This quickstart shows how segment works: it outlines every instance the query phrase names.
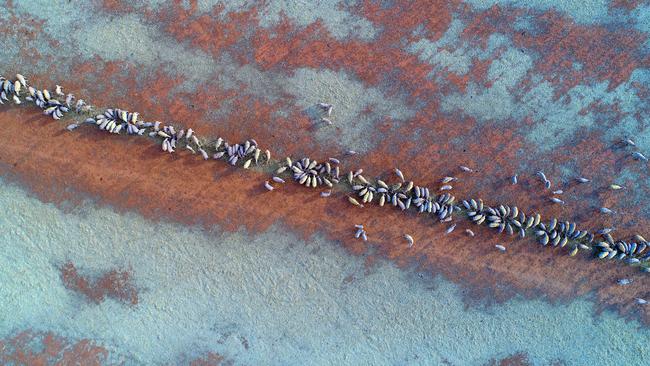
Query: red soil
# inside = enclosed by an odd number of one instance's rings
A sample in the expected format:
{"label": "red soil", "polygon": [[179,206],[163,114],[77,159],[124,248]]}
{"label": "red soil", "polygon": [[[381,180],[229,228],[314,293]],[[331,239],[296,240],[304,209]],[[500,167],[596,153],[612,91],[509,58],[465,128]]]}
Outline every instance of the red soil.
{"label": "red soil", "polygon": [[134,11],[134,7],[132,6],[131,2],[123,0],[101,0],[101,7],[103,11],[110,12],[114,14],[125,14]]}
{"label": "red soil", "polygon": [[[648,35],[623,25],[617,28],[595,25],[580,25],[553,11],[537,14],[533,19],[535,31],[531,32],[514,30],[514,25],[517,18],[525,12],[521,9],[503,8],[495,5],[487,11],[477,14],[463,32],[463,38],[486,48],[489,37],[496,32],[512,35],[515,47],[537,52],[534,70],[536,74],[544,75],[546,79],[559,86],[558,94],[565,92],[571,88],[586,81],[609,81],[610,91],[628,79],[633,70],[650,64],[650,60],[639,46],[644,43]],[[573,68],[573,63],[578,63],[583,67],[579,69]]]}
{"label": "red soil", "polygon": [[[466,301],[504,301],[516,294],[532,297],[543,296],[551,301],[564,300],[594,292],[600,307],[613,306],[632,317],[640,314],[644,322],[649,320],[647,310],[634,305],[634,297],[646,297],[648,278],[629,266],[613,263],[600,263],[585,257],[569,258],[562,249],[541,248],[528,241],[499,237],[486,229],[472,227],[478,234],[478,238],[467,238],[461,231],[470,225],[462,221],[454,233],[444,236],[444,226],[431,224],[430,219],[374,206],[361,209],[350,206],[341,194],[327,200],[320,198],[316,193],[288,183],[271,193],[264,190],[261,183],[269,177],[253,171],[235,170],[222,163],[204,162],[183,152],[170,156],[159,152],[159,148],[141,138],[110,136],[91,128],[84,128],[73,133],[64,132],[62,124],[51,121],[39,114],[20,110],[21,119],[16,118],[16,110],[0,111],[0,121],[6,134],[13,138],[0,155],[0,173],[13,176],[44,200],[51,202],[76,201],[89,196],[104,204],[109,204],[119,210],[135,211],[152,220],[170,219],[187,224],[217,225],[227,230],[245,229],[259,233],[280,220],[305,239],[318,232],[339,241],[354,254],[366,254],[370,246],[379,249],[378,253],[405,267],[414,263],[435,273],[439,273],[471,290]],[[367,244],[353,239],[353,223],[365,223],[371,240]],[[401,236],[407,232],[415,237],[416,245],[410,250]],[[480,196],[497,198],[490,186],[480,186]],[[634,282],[628,286],[617,286],[615,280],[622,277],[633,278]],[[507,254],[493,250],[497,242],[508,246]],[[498,172],[493,164],[482,168],[481,174]],[[558,207],[545,209],[550,213],[562,213]],[[525,194],[512,195],[513,201],[525,198]],[[369,156],[371,166],[380,164]]]}
{"label": "red soil", "polygon": [[[189,41],[192,47],[205,51],[217,57],[226,50],[239,42],[258,25],[257,12],[257,6],[244,11],[227,13],[224,20],[220,20],[220,16],[224,11],[224,5],[219,4],[214,6],[208,13],[198,14],[197,9],[197,0],[191,1],[188,8],[179,2],[172,3],[169,8],[165,8],[153,17],[157,20],[162,18],[169,20],[165,31],[181,42]],[[243,62],[243,57],[238,60]]]}
{"label": "red soil", "polygon": [[67,262],[61,269],[61,275],[64,285],[69,289],[81,293],[90,300],[96,303],[101,303],[107,297],[113,298],[124,303],[133,305],[137,305],[138,301],[138,295],[137,290],[133,284],[131,279],[132,275],[127,271],[119,271],[115,269],[107,272],[95,281],[90,280],[87,276],[80,275],[72,262]]}
{"label": "red soil", "polygon": [[623,9],[628,11],[632,11],[633,10],[638,6],[642,4],[648,0],[613,0],[610,4],[610,8],[613,9]]}
{"label": "red soil", "polygon": [[190,366],[229,366],[234,364],[234,362],[230,360],[226,360],[223,356],[213,353],[208,353],[205,357],[196,359],[190,363]]}
{"label": "red soil", "polygon": [[[59,366],[81,365],[86,366],[99,366],[108,364],[109,351],[105,348],[88,339],[84,339],[74,342],[52,332],[39,332],[26,330],[4,339],[0,339],[0,365],[17,365],[44,366],[48,365]],[[193,366],[229,366],[235,364],[217,353],[209,352],[201,357],[181,363]]]}
{"label": "red soil", "polygon": [[529,360],[526,354],[522,353],[518,353],[513,355],[512,355],[500,360],[492,360],[484,366],[531,366],[532,364]]}
{"label": "red soil", "polygon": [[61,366],[68,365],[78,365],[99,366],[104,364],[108,355],[108,350],[94,344],[91,340],[85,339],[72,343],[68,340],[53,333],[49,332],[40,332],[24,331],[8,339],[0,340],[0,363],[4,364],[14,364],[40,366],[51,365]]}

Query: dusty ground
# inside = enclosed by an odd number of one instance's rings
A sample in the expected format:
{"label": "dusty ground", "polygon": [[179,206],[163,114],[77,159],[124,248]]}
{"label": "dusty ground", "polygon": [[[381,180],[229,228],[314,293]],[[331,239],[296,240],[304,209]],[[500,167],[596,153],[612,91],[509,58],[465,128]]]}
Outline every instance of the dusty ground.
{"label": "dusty ground", "polygon": [[[405,7],[362,1],[355,5],[321,3],[316,9],[283,8],[282,2],[264,1],[255,6],[166,2],[155,8],[140,2],[104,1],[79,5],[26,5],[4,0],[2,21],[4,76],[23,71],[33,83],[53,88],[54,82],[100,106],[117,106],[138,111],[149,120],[177,121],[209,136],[221,135],[233,141],[252,137],[279,155],[325,158],[353,148],[361,154],[344,159],[345,166],[385,178],[396,165],[411,179],[433,187],[445,175],[456,174],[455,195],[484,197],[485,201],[514,204],[527,211],[574,220],[589,229],[615,225],[620,236],[645,233],[649,220],[647,166],[629,158],[630,149],[615,145],[621,137],[634,137],[639,151],[650,153],[648,121],[648,64],[647,5],[641,1],[614,1],[604,8],[594,4],[574,9],[563,5],[485,6],[471,2],[416,1]],[[368,255],[368,267],[375,256],[384,256],[405,267],[413,265],[444,276],[468,289],[467,302],[501,302],[517,294],[557,301],[593,293],[600,309],[610,308],[648,323],[648,311],[635,305],[634,297],[649,297],[647,277],[619,263],[602,264],[585,257],[569,258],[559,249],[540,248],[527,240],[512,241],[478,228],[476,239],[463,235],[464,222],[450,235],[444,235],[444,227],[415,216],[376,207],[352,209],[341,195],[322,200],[316,193],[289,185],[269,194],[260,187],[267,177],[259,173],[235,171],[220,163],[204,163],[186,154],[162,155],[156,146],[131,137],[111,137],[85,127],[72,134],[37,113],[4,108],[0,111],[0,124],[5,141],[0,157],[1,173],[23,183],[41,199],[69,207],[84,197],[153,219],[261,231],[278,221],[307,238],[318,231],[339,242],[355,255]],[[552,205],[533,173],[543,169],[557,188],[563,189],[567,205]],[[313,104],[324,99],[335,104],[333,128],[319,126]],[[352,238],[350,225],[363,222],[371,238],[367,245]],[[401,237],[406,231],[415,237],[417,245],[409,250]],[[595,213],[603,205],[619,211],[616,216],[605,216]],[[577,186],[572,179],[578,176],[589,176],[594,184]],[[627,187],[622,193],[604,189],[613,181]],[[457,166],[471,165],[477,172],[460,175]],[[630,286],[616,286],[616,280],[624,277],[636,280]],[[509,247],[505,255],[492,249],[497,242]],[[509,177],[518,172],[520,184],[509,185]],[[81,13],[88,21],[76,22]]]}
{"label": "dusty ground", "polygon": [[[318,231],[330,238],[339,241],[355,255],[368,254],[370,248],[377,249],[377,253],[369,256],[369,266],[374,255],[385,256],[404,266],[415,265],[432,272],[441,274],[455,282],[472,290],[466,301],[504,301],[516,294],[532,297],[542,296],[552,301],[560,301],[593,292],[602,308],[612,306],[625,313],[632,308],[637,315],[640,308],[634,304],[634,297],[646,297],[648,276],[621,263],[602,263],[586,257],[569,258],[564,249],[541,248],[531,240],[522,240],[498,236],[484,228],[473,228],[478,236],[470,239],[462,230],[471,226],[463,221],[451,235],[443,235],[446,227],[424,218],[392,209],[369,206],[363,209],[352,207],[341,194],[324,199],[315,192],[290,184],[272,192],[265,191],[261,183],[268,178],[262,173],[231,168],[223,163],[203,161],[189,154],[162,155],[155,145],[130,137],[110,137],[88,127],[74,133],[63,132],[61,125],[48,120],[36,113],[23,113],[24,120],[16,119],[11,111],[0,113],[0,123],[13,138],[0,155],[3,174],[13,176],[45,201],[69,205],[89,197],[122,210],[135,211],[152,220],[173,220],[189,224],[211,225],[216,224],[233,231],[242,227],[253,232],[267,229],[272,224],[281,220],[291,230],[302,233],[306,239]],[[369,233],[368,245],[353,238],[350,227],[356,223],[364,223]],[[410,250],[401,236],[410,232],[418,243]],[[626,287],[615,284],[617,278],[631,278],[635,281]],[[492,249],[498,242],[509,247],[505,254]],[[647,321],[648,312],[643,311],[643,320]]]}

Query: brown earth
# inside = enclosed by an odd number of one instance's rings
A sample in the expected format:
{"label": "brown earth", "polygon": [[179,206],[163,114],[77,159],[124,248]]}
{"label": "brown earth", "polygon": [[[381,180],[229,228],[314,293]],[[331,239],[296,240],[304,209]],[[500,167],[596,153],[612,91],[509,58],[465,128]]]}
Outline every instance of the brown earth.
{"label": "brown earth", "polygon": [[83,339],[76,342],[72,342],[62,337],[50,332],[43,332],[23,331],[9,338],[0,340],[0,362],[4,365],[8,364],[42,366],[49,365],[63,366],[66,365],[80,365],[97,366],[104,365],[108,355],[108,351],[104,348],[87,339]]}
{"label": "brown earth", "polygon": [[[403,267],[413,265],[437,273],[470,290],[467,302],[502,302],[517,294],[530,298],[544,297],[550,301],[566,301],[578,296],[594,293],[600,310],[611,306],[627,316],[640,318],[647,323],[648,312],[634,303],[634,297],[647,297],[647,277],[637,270],[619,263],[602,263],[583,256],[569,258],[564,249],[541,248],[530,241],[501,237],[483,228],[471,227],[478,233],[476,238],[468,238],[462,230],[471,226],[463,220],[452,234],[444,235],[445,227],[426,218],[372,205],[362,209],[350,206],[341,193],[328,199],[320,198],[317,193],[292,184],[286,185],[267,193],[261,183],[269,177],[259,172],[236,170],[221,162],[206,162],[188,154],[162,154],[157,146],[142,138],[109,135],[85,126],[72,133],[66,132],[61,123],[53,122],[37,112],[12,109],[0,111],[0,125],[11,140],[0,153],[0,173],[14,178],[27,187],[43,201],[58,203],[74,203],[88,197],[121,211],[134,211],[152,220],[173,220],[185,224],[216,225],[227,230],[246,229],[253,232],[263,231],[276,222],[283,222],[288,229],[301,234],[305,240],[318,231],[339,242],[354,255],[368,254],[370,247],[378,249],[377,253],[368,255],[369,266],[377,255],[388,258]],[[370,234],[368,244],[353,239],[355,223],[363,223]],[[401,236],[409,232],[416,240],[415,248],[409,249]],[[629,277],[635,281],[629,286],[617,286],[616,278]],[[493,249],[498,242],[509,248],[505,254]]]}
{"label": "brown earth", "polygon": [[129,272],[131,271],[114,269],[107,272],[95,280],[79,273],[79,272],[72,262],[67,262],[61,268],[61,278],[66,288],[77,292],[83,295],[88,299],[96,303],[101,303],[108,297],[112,298],[127,304],[134,305],[138,305],[138,292],[132,281],[133,274]]}

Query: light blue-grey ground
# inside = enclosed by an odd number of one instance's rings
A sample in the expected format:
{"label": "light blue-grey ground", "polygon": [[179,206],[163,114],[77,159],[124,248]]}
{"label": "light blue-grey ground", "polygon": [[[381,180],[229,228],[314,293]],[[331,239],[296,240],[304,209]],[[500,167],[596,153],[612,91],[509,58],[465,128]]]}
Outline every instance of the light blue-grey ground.
{"label": "light blue-grey ground", "polygon": [[[74,213],[65,213],[26,194],[22,189],[1,180],[0,205],[3,209],[0,224],[0,337],[6,337],[25,329],[52,331],[72,339],[91,338],[110,350],[112,362],[125,361],[127,365],[175,363],[212,351],[236,360],[237,364],[262,365],[319,365],[433,365],[447,360],[453,365],[475,365],[523,351],[529,354],[535,365],[544,365],[559,358],[571,365],[647,365],[650,332],[607,312],[594,319],[593,303],[583,298],[564,305],[550,305],[542,301],[513,300],[490,308],[465,308],[458,288],[441,278],[425,279],[381,261],[366,273],[363,258],[351,256],[337,245],[316,236],[306,243],[279,227],[253,237],[243,233],[206,232],[173,224],[153,223],[132,214],[120,215],[108,208],[87,204]],[[63,287],[59,267],[70,260],[84,273],[99,273],[117,267],[132,266],[141,301],[135,308],[109,299],[98,305]],[[250,345],[246,351],[243,339]]]}

